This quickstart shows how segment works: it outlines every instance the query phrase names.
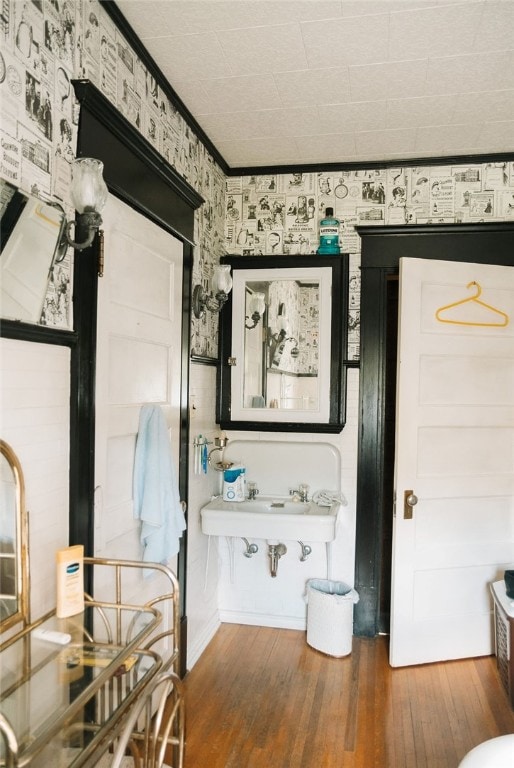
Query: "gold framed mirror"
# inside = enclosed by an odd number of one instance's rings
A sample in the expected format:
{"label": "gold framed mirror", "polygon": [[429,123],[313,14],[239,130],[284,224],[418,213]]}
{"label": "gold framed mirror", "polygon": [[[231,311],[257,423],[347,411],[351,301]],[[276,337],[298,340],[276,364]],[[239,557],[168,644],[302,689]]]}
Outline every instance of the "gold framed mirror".
{"label": "gold framed mirror", "polygon": [[25,505],[25,492],[23,474],[20,462],[12,448],[4,440],[0,440],[0,633],[19,622],[28,623],[29,615],[28,523]]}

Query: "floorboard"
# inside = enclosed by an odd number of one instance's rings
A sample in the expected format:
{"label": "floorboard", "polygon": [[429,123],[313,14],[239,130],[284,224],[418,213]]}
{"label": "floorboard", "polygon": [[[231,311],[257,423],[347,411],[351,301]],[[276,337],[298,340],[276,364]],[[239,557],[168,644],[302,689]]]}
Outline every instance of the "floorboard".
{"label": "floorboard", "polygon": [[505,733],[514,733],[514,713],[499,681],[494,656],[394,669],[388,663],[388,638],[354,638],[352,653],[339,660],[308,647],[304,632],[224,623],[184,682],[186,693],[186,743],[185,768],[371,768],[456,768],[464,755],[478,743]]}

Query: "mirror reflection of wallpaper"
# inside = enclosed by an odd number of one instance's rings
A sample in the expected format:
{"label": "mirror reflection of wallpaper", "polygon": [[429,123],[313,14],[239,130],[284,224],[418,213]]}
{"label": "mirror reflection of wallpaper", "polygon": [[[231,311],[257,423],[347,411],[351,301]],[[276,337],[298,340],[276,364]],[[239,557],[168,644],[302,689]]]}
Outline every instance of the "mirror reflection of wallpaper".
{"label": "mirror reflection of wallpaper", "polygon": [[[286,317],[289,329],[284,343],[277,346],[275,366],[281,370],[300,375],[315,375],[318,371],[319,349],[319,285],[301,285],[295,281],[277,280],[271,282],[269,286],[268,302],[268,324],[271,333],[278,334],[280,317]],[[299,351],[297,358],[291,355],[291,349],[296,347]]]}
{"label": "mirror reflection of wallpaper", "polygon": [[357,225],[397,225],[514,220],[514,161],[480,164],[383,168],[341,171],[240,176],[227,179],[225,222],[225,242],[227,252],[245,255],[311,254],[317,251],[319,221],[324,217],[326,208],[331,207],[340,223],[339,228],[341,251],[350,254],[349,283],[348,360],[359,360],[360,294],[360,239],[355,229]]}
{"label": "mirror reflection of wallpaper", "polygon": [[[3,149],[0,164],[0,175],[24,191],[61,202],[70,217],[74,214],[69,202],[70,164],[75,155],[78,119],[78,109],[70,81],[76,78],[89,78],[157,150],[169,164],[205,198],[206,202],[196,213],[195,234],[194,282],[207,283],[213,268],[224,251],[224,207],[225,183],[224,174],[122,36],[97,0],[3,0],[0,23],[0,96],[2,107],[0,134]],[[217,357],[217,317],[209,314],[203,321],[193,321],[194,352],[200,356]],[[55,288],[50,286],[42,323],[69,326],[71,319],[59,317],[51,311],[55,303]],[[70,258],[59,267],[68,274],[60,279],[58,289],[70,284],[71,262]]]}

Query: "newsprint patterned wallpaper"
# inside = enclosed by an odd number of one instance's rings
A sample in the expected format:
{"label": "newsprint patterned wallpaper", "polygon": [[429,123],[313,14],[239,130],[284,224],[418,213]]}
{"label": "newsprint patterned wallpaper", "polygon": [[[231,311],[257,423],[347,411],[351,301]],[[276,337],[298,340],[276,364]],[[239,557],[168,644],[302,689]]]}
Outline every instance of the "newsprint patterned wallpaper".
{"label": "newsprint patterned wallpaper", "polygon": [[[349,359],[359,357],[359,239],[353,227],[357,224],[400,224],[437,222],[506,220],[514,218],[514,162],[506,163],[348,171],[245,176],[225,179],[223,172],[188,126],[96,0],[2,0],[0,23],[1,176],[24,191],[60,201],[71,216],[68,195],[71,161],[75,154],[78,114],[70,79],[89,78],[160,153],[207,201],[196,214],[193,281],[207,285],[212,269],[223,253],[257,254],[312,253],[317,249],[317,225],[327,206],[332,206],[340,223],[342,249],[351,254]],[[69,291],[71,259],[62,263],[59,276],[49,283],[48,298],[42,321],[54,325],[69,325],[68,302],[55,303],[55,292]],[[209,313],[200,321],[192,320],[192,355],[212,359],[217,357],[217,317]]]}
{"label": "newsprint patterned wallpaper", "polygon": [[[206,202],[196,214],[194,280],[206,283],[213,266],[224,252],[224,209],[225,179],[222,171],[182,118],[96,0],[2,0],[0,19],[1,176],[24,191],[61,202],[71,217],[69,204],[70,162],[75,156],[78,109],[71,83],[72,79],[89,78],[177,171],[205,198]],[[209,314],[201,323],[201,333],[194,332],[194,353],[210,357],[216,357],[217,318]],[[50,283],[42,321],[50,325],[69,326],[70,318],[55,310],[56,279]],[[59,290],[69,290],[71,263],[70,258],[59,267]],[[61,301],[60,306],[71,306]]]}
{"label": "newsprint patterned wallpaper", "polygon": [[340,243],[342,251],[350,254],[349,299],[349,338],[348,359],[359,360],[360,286],[360,239],[355,230],[356,225],[381,225],[388,224],[475,222],[514,219],[514,162],[492,164],[397,168],[329,172],[246,176],[227,179],[225,235],[227,252],[242,254],[304,254],[315,253],[318,245],[318,227],[327,207],[332,207],[336,218],[340,220]]}

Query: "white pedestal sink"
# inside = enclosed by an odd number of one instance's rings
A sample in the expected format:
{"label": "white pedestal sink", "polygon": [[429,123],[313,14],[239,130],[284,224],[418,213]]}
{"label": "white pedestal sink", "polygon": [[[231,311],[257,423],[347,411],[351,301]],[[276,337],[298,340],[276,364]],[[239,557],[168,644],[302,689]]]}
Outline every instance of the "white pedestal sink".
{"label": "white pedestal sink", "polygon": [[290,497],[270,496],[260,496],[256,499],[239,502],[228,502],[219,497],[215,498],[201,509],[201,524],[203,533],[208,535],[266,539],[267,540],[290,540],[316,542],[330,542],[335,539],[337,514],[341,504],[335,503],[328,507],[319,505],[312,501],[308,502],[292,501]]}

